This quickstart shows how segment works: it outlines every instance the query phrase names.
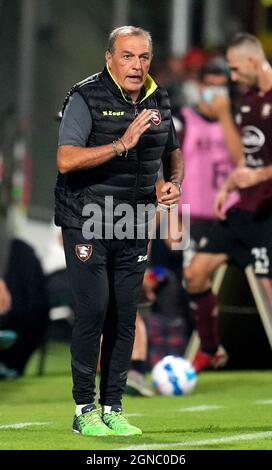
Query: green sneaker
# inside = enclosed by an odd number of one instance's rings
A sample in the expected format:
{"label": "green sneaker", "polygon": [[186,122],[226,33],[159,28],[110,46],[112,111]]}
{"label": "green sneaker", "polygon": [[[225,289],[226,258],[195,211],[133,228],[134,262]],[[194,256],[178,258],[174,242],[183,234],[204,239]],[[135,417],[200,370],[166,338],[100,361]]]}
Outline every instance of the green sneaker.
{"label": "green sneaker", "polygon": [[[101,418],[101,409],[97,409],[95,408],[90,411],[84,411],[83,407],[83,413],[78,416],[74,415],[73,426],[73,432],[81,434],[84,436],[105,436],[114,435],[113,431],[107,427],[104,423]],[[89,408],[87,405],[85,408]]]}
{"label": "green sneaker", "polygon": [[115,435],[119,436],[123,436],[142,435],[142,433],[141,429],[137,427],[130,424],[129,423],[127,419],[123,416],[121,411],[112,411],[108,413],[104,413],[102,416],[102,419],[105,424]]}

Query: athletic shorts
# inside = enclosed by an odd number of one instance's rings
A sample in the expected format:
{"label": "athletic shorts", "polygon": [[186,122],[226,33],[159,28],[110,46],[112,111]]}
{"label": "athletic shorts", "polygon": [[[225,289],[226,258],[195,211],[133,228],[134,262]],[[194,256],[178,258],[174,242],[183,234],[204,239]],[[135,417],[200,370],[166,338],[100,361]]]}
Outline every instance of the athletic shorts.
{"label": "athletic shorts", "polygon": [[206,242],[213,227],[217,222],[217,221],[210,219],[194,218],[191,220],[190,231],[190,244],[188,248],[183,252],[183,266],[184,268],[188,267],[191,263],[194,256],[199,250],[201,244]]}
{"label": "athletic shorts", "polygon": [[252,264],[256,275],[272,278],[272,214],[265,214],[257,215],[253,213],[239,209],[233,208],[227,212],[227,217],[225,221],[219,221],[215,223],[209,232],[205,234],[206,236],[200,240],[199,245],[198,252],[212,253],[217,254],[221,253],[227,255],[230,263],[234,264],[243,269],[248,265]]}

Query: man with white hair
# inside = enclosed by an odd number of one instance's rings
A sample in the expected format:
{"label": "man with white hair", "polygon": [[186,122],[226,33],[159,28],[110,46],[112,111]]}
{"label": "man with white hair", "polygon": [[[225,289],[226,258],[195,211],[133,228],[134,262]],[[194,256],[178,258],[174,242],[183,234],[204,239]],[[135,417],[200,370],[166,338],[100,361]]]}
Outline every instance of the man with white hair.
{"label": "man with white hair", "polygon": [[[73,431],[87,436],[132,435],[142,435],[141,429],[130,424],[122,413],[122,399],[134,341],[135,321],[140,291],[147,260],[148,234],[142,238],[137,235],[138,222],[133,215],[128,224],[133,236],[117,237],[116,230],[122,219],[116,214],[126,205],[135,215],[140,207],[153,206],[156,200],[155,184],[162,159],[164,164],[166,182],[163,187],[161,201],[167,207],[178,203],[182,176],[182,159],[172,121],[169,101],[166,90],[160,88],[148,74],[153,54],[151,36],[147,31],[131,26],[116,28],[110,35],[106,55],[106,66],[102,72],[89,77],[73,87],[64,103],[64,111],[60,129],[57,160],[59,172],[56,190],[56,224],[62,226],[68,273],[74,298],[75,320],[71,348],[72,356],[73,396],[76,404]],[[92,203],[102,214],[102,222],[96,223],[91,238],[84,228],[87,217],[85,209]],[[95,402],[95,380],[100,341],[102,333],[101,360],[100,403],[102,410],[97,408]],[[108,213],[106,201],[112,197],[113,210]],[[113,223],[106,216],[114,214]]]}

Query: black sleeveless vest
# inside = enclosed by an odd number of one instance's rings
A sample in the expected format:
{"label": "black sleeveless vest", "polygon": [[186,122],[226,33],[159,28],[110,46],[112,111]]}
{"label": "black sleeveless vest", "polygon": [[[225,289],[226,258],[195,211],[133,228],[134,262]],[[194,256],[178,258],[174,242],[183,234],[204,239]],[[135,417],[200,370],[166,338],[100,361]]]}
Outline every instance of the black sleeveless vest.
{"label": "black sleeveless vest", "polygon": [[166,90],[157,87],[152,79],[148,76],[145,89],[137,104],[133,104],[131,100],[115,82],[106,68],[102,72],[92,76],[73,86],[64,102],[64,109],[72,93],[77,92],[82,96],[89,108],[92,119],[92,127],[89,137],[88,146],[93,147],[108,144],[122,136],[129,125],[144,108],[155,109],[154,118],[150,128],[142,135],[137,145],[133,149],[129,150],[127,158],[117,156],[104,164],[88,170],[71,172],[64,175],[58,174],[57,182],[55,190],[55,224],[65,227],[81,228],[86,219],[82,215],[83,206],[90,203],[95,203],[104,208],[104,196],[112,196],[114,207],[120,203],[128,203],[135,207],[139,203],[155,203],[155,185],[162,155],[167,141],[171,117],[169,100]]}

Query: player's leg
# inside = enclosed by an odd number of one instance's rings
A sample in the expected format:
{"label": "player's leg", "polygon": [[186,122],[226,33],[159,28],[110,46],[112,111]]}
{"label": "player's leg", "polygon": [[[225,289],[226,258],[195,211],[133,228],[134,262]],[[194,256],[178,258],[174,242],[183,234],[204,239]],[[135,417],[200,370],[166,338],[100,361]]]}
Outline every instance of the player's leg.
{"label": "player's leg", "polygon": [[202,369],[211,366],[215,367],[222,364],[223,360],[221,349],[218,351],[220,341],[218,329],[218,305],[217,298],[213,293],[211,289],[211,284],[212,276],[216,269],[222,264],[227,261],[227,256],[223,254],[197,253],[193,259],[191,264],[185,270],[184,275],[189,295],[189,303],[190,313],[195,325],[200,338],[201,345],[200,350],[196,355],[193,361],[193,365],[198,372]]}
{"label": "player's leg", "polygon": [[147,397],[152,397],[154,394],[148,385],[145,376],[146,371],[147,349],[147,333],[145,324],[139,312],[137,312],[135,334],[135,338],[133,348],[130,368],[128,372],[126,387],[126,393],[131,394],[138,394]]}
{"label": "player's leg", "polygon": [[201,239],[197,253],[193,258],[190,264],[184,269],[184,276],[189,296],[189,308],[191,317],[196,326],[200,339],[200,350],[196,355],[193,363],[197,371],[211,366],[216,367],[222,365],[226,360],[227,356],[224,350],[219,346],[218,323],[218,305],[217,298],[213,293],[211,288],[213,275],[216,270],[231,257],[236,242],[233,237],[228,221],[218,222],[213,225],[211,229],[207,229]]}
{"label": "player's leg", "polygon": [[223,253],[219,254],[199,252],[194,256],[190,265],[185,268],[184,273],[187,289],[190,294],[200,294],[211,288],[212,280],[212,276],[216,270],[224,263],[226,262],[228,258],[227,255]]}
{"label": "player's leg", "polygon": [[101,369],[100,402],[103,406],[104,413],[103,418],[105,423],[116,433],[120,435],[134,435],[141,434],[141,430],[129,424],[122,414],[122,400],[132,353],[135,331],[135,323],[140,291],[146,266],[146,258],[147,242],[143,240],[127,240],[123,241],[115,240],[113,244],[113,259],[108,273],[110,294],[108,311],[103,333],[103,338],[101,354]]}
{"label": "player's leg", "polygon": [[73,229],[65,229],[63,232],[64,244],[69,280],[73,297],[75,320],[73,330],[71,348],[72,361],[73,395],[76,405],[73,427],[74,432],[89,436],[103,436],[113,434],[102,421],[100,412],[95,405],[95,380],[100,341],[108,303],[108,283],[106,265],[106,247],[102,240],[92,240],[88,242],[83,238],[81,230]]}
{"label": "player's leg", "polygon": [[146,328],[143,320],[139,312],[137,312],[136,322],[135,327],[135,337],[132,354],[132,361],[145,361],[147,357],[147,337]]}

